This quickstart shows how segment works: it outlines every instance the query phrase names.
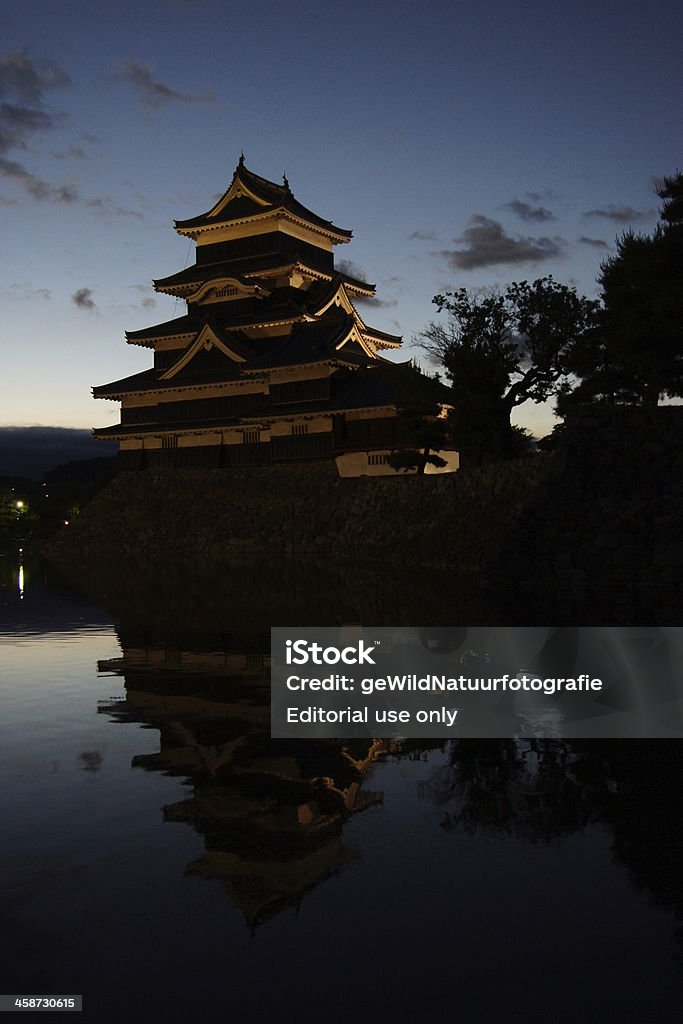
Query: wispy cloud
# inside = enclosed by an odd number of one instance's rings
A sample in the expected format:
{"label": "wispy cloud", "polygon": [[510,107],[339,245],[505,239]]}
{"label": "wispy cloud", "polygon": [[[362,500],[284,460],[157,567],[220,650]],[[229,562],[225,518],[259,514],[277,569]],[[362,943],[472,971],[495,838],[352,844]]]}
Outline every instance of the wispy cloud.
{"label": "wispy cloud", "polygon": [[335,269],[340,273],[361,281],[366,282],[368,278],[365,271],[351,260],[345,259],[336,260]]}
{"label": "wispy cloud", "polygon": [[368,297],[362,296],[354,299],[354,303],[365,307],[382,308],[391,308],[397,306],[398,302],[397,298],[384,299],[374,296]]}
{"label": "wispy cloud", "polygon": [[580,236],[578,240],[579,243],[598,249],[605,250],[609,249],[609,244],[605,240],[593,238],[585,236]]}
{"label": "wispy cloud", "polygon": [[543,222],[552,221],[556,219],[555,215],[548,209],[539,205],[532,206],[531,204],[516,198],[505,204],[503,208],[510,210],[521,219],[527,222]]}
{"label": "wispy cloud", "polygon": [[470,218],[469,226],[465,230],[462,237],[455,241],[464,248],[442,251],[434,254],[446,260],[452,269],[467,270],[499,265],[533,264],[563,256],[566,250],[566,241],[562,238],[513,236],[506,233],[501,223],[480,214],[476,214]]}
{"label": "wispy cloud", "polygon": [[179,91],[161,80],[154,77],[153,71],[149,66],[131,59],[123,59],[117,63],[117,75],[118,79],[133,86],[136,90],[139,100],[146,105],[158,108],[172,103],[191,104],[201,104],[214,103],[217,99],[212,92],[201,94],[195,94]]}
{"label": "wispy cloud", "polygon": [[32,61],[23,52],[16,51],[0,55],[0,98],[14,97],[22,103],[38,106],[43,102],[45,91],[52,89],[68,86],[72,83],[68,73],[52,60]]}
{"label": "wispy cloud", "polygon": [[605,219],[615,223],[625,225],[647,219],[652,216],[652,211],[639,211],[627,205],[623,205],[608,204],[606,207],[593,209],[585,212],[582,216],[593,218]]}
{"label": "wispy cloud", "polygon": [[45,288],[36,288],[29,283],[14,283],[4,293],[7,298],[15,301],[30,302],[40,299],[43,301],[50,301],[52,298],[52,290]]}
{"label": "wispy cloud", "polygon": [[147,285],[134,284],[129,286],[130,289],[142,294],[143,297],[140,301],[140,306],[145,309],[151,309],[155,308],[157,304],[155,298],[149,295],[150,287]]}
{"label": "wispy cloud", "polygon": [[77,308],[90,312],[97,312],[97,306],[93,298],[93,289],[85,287],[78,290],[72,294],[71,299],[73,303]]}
{"label": "wispy cloud", "polygon": [[33,199],[72,203],[77,197],[76,187],[70,184],[54,186],[38,176],[15,158],[15,151],[25,150],[35,136],[51,130],[63,116],[49,110],[45,103],[45,94],[54,89],[68,87],[71,83],[70,77],[56,62],[49,60],[33,61],[21,51],[0,54],[0,176],[19,184]]}
{"label": "wispy cloud", "polygon": [[437,233],[433,230],[416,230],[409,236],[409,240],[432,240],[432,241],[437,239]]}
{"label": "wispy cloud", "polygon": [[144,219],[143,215],[140,211],[132,210],[122,206],[109,196],[102,197],[91,197],[85,201],[85,205],[95,213],[103,215],[122,217],[133,217],[139,219]]}
{"label": "wispy cloud", "polygon": [[77,145],[71,145],[66,151],[59,151],[51,150],[50,154],[53,158],[58,160],[75,159],[86,159],[86,154],[82,147]]}
{"label": "wispy cloud", "polygon": [[77,186],[70,184],[53,185],[29,171],[24,165],[0,155],[0,175],[6,179],[19,183],[32,198],[38,200],[51,200],[56,202],[71,203],[76,202],[79,197]]}

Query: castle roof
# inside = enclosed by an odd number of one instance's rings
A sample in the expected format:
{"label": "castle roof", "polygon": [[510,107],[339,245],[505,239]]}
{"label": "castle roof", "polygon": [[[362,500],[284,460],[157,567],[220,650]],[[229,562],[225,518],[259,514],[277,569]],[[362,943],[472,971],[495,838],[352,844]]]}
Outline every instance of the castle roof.
{"label": "castle roof", "polygon": [[337,238],[339,242],[351,240],[352,231],[337,227],[329,220],[322,218],[301,204],[294,196],[286,180],[280,185],[256,174],[246,167],[242,156],[235,170],[229,187],[214,206],[209,211],[192,218],[174,221],[174,226],[179,233],[193,235],[197,229],[208,228],[269,213],[282,211]]}
{"label": "castle roof", "polygon": [[[316,399],[307,398],[285,402],[264,393],[244,396],[245,407],[233,416],[197,416],[174,420],[173,431],[207,430],[214,426],[226,426],[304,414],[322,415],[351,410],[395,407],[409,396],[412,402],[447,404],[452,403],[452,394],[449,388],[434,379],[418,373],[410,363],[394,364],[381,359],[371,366],[363,365],[362,353],[349,353],[350,358],[330,380],[329,395]],[[157,422],[140,422],[100,428],[95,432],[99,438],[146,435],[160,432]],[[127,388],[158,390],[161,383],[154,371],[145,371],[116,384],[125,384]],[[210,376],[206,375],[193,381],[196,386],[213,383]],[[121,394],[121,390],[115,390],[113,394]]]}

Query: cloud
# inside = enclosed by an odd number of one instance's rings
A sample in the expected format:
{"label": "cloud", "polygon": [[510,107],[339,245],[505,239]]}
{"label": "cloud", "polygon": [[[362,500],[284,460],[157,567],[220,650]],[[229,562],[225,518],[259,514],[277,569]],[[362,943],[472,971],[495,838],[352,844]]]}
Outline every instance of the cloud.
{"label": "cloud", "polygon": [[0,55],[0,98],[15,97],[22,103],[37,105],[42,104],[45,92],[51,89],[69,86],[71,82],[69,75],[52,60],[33,62],[24,53],[17,51]]}
{"label": "cloud", "polygon": [[409,236],[409,240],[436,240],[437,236],[435,230],[416,230]]}
{"label": "cloud", "polygon": [[577,240],[582,244],[587,245],[595,248],[605,250],[609,249],[609,244],[605,241],[601,239],[591,238],[586,236],[582,236]]}
{"label": "cloud", "polygon": [[5,152],[13,148],[25,148],[28,139],[33,133],[49,130],[54,126],[56,118],[44,110],[22,106],[3,101],[0,105],[0,148]]}
{"label": "cloud", "polygon": [[105,215],[125,217],[133,217],[139,219],[144,219],[143,215],[140,211],[131,210],[119,204],[108,195],[103,197],[94,197],[87,199],[85,205],[96,213],[101,215]]}
{"label": "cloud", "polygon": [[70,159],[86,159],[86,154],[82,147],[76,145],[72,145],[65,151],[57,151],[51,150],[50,155],[54,158],[59,160]]}
{"label": "cloud", "polygon": [[36,175],[13,157],[16,150],[26,150],[33,137],[52,129],[62,116],[47,110],[44,104],[45,95],[49,90],[70,86],[70,76],[52,60],[34,62],[21,52],[0,54],[0,176],[20,184],[31,197],[37,200],[51,200],[59,202],[73,202],[78,197],[73,185],[53,186]]}
{"label": "cloud", "polygon": [[528,203],[518,199],[514,199],[508,203],[504,204],[504,208],[510,210],[523,220],[529,222],[539,222],[552,221],[556,219],[553,213],[549,210],[541,206],[533,206]]}
{"label": "cloud", "polygon": [[364,270],[348,259],[341,259],[336,261],[335,268],[337,272],[348,276],[360,281],[365,282],[367,281],[367,276]]}
{"label": "cloud", "polygon": [[118,78],[122,81],[133,86],[137,91],[138,97],[142,103],[155,107],[160,107],[171,103],[194,104],[214,103],[216,99],[214,93],[196,94],[184,93],[153,77],[152,69],[146,65],[131,59],[124,59],[118,62]]}
{"label": "cloud", "polygon": [[97,312],[97,306],[92,297],[93,293],[92,289],[84,287],[73,293],[71,297],[73,304],[77,306],[80,309],[92,312]]}
{"label": "cloud", "polygon": [[29,283],[15,283],[10,286],[5,293],[6,297],[12,300],[19,301],[34,301],[37,297],[44,301],[50,301],[52,298],[52,293],[50,289],[44,288],[35,288]]}
{"label": "cloud", "polygon": [[149,285],[134,284],[129,286],[129,288],[139,293],[143,296],[140,301],[141,306],[146,309],[151,309],[155,307],[157,303],[155,298],[149,295],[150,288]]}
{"label": "cloud", "polygon": [[360,296],[354,299],[355,304],[369,307],[380,308],[389,308],[397,306],[399,300],[395,299],[382,299],[374,296],[370,297]]}
{"label": "cloud", "polygon": [[540,203],[541,200],[545,199],[556,200],[559,198],[557,193],[551,189],[547,189],[542,192],[532,191],[527,191],[523,194],[534,203]]}
{"label": "cloud", "polygon": [[149,285],[137,284],[132,284],[127,286],[129,290],[139,293],[130,304],[123,304],[115,307],[121,311],[141,308],[147,310],[154,309],[157,305],[157,301],[155,297],[150,294],[151,289]]}
{"label": "cloud", "polygon": [[501,223],[480,214],[476,214],[470,218],[470,225],[456,242],[464,244],[465,248],[435,253],[440,257],[446,259],[452,269],[467,270],[498,265],[513,265],[527,263],[537,263],[564,255],[566,242],[563,238],[513,236],[506,234]]}
{"label": "cloud", "polygon": [[619,224],[627,224],[649,218],[652,215],[650,211],[639,211],[627,205],[621,205],[609,204],[604,208],[598,208],[588,211],[582,215],[586,217],[606,219]]}
{"label": "cloud", "polygon": [[68,184],[54,186],[30,172],[25,166],[13,160],[0,156],[0,176],[18,182],[33,199],[40,200],[50,200],[58,202],[72,203],[78,200],[78,191],[76,186]]}

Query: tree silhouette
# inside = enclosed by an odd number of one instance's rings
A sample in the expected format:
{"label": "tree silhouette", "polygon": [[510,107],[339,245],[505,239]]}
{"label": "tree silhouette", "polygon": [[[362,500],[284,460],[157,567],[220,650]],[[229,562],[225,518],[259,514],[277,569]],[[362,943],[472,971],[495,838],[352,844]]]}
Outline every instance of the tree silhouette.
{"label": "tree silhouette", "polygon": [[406,446],[393,452],[388,457],[388,463],[394,470],[415,470],[420,474],[424,474],[427,464],[440,468],[447,466],[447,461],[435,452],[448,446],[449,438],[448,422],[440,415],[440,406],[436,403],[425,401],[414,401],[410,404],[403,406],[398,413],[398,427],[401,438]]}
{"label": "tree silhouette", "polygon": [[517,455],[520,451],[520,434],[509,422],[513,410],[527,401],[542,402],[566,388],[571,351],[595,329],[597,304],[549,276],[530,283],[525,281],[512,283],[504,291],[474,292],[464,289],[435,296],[433,300],[439,311],[448,313],[446,322],[431,322],[421,336],[422,347],[443,364],[453,388],[453,435],[456,445],[473,461]]}
{"label": "tree silhouette", "polygon": [[588,344],[580,344],[574,349],[571,368],[581,381],[573,392],[561,400],[560,411],[577,402],[605,401],[614,404],[634,404],[656,406],[662,397],[679,397],[683,395],[683,173],[664,178],[655,191],[662,201],[659,223],[651,235],[627,231],[617,241],[617,254],[603,261],[599,278],[603,304],[598,331]]}

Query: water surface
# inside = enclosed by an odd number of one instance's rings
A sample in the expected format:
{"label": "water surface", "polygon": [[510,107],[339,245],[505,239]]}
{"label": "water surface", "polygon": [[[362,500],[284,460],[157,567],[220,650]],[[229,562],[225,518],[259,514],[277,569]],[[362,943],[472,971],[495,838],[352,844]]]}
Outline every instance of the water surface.
{"label": "water surface", "polygon": [[346,621],[374,621],[384,608],[392,623],[441,614],[444,626],[466,612],[434,603],[434,580],[420,604],[419,580],[398,588],[402,605],[390,607],[391,582],[321,578],[321,570],[277,584],[260,569],[196,576],[184,586],[132,576],[98,581],[99,604],[83,596],[34,559],[11,552],[1,557],[2,619],[0,692],[2,991],[28,993],[83,993],[87,1020],[215,1020],[219,1014],[253,1022],[291,1010],[300,1021],[451,1016],[457,1020],[678,1021],[681,1014],[681,750],[679,743],[471,741],[463,742],[273,741],[268,734],[268,635],[271,624],[339,617]]}

